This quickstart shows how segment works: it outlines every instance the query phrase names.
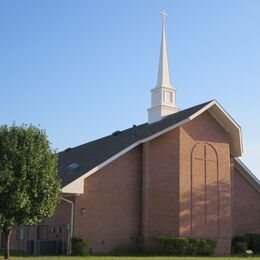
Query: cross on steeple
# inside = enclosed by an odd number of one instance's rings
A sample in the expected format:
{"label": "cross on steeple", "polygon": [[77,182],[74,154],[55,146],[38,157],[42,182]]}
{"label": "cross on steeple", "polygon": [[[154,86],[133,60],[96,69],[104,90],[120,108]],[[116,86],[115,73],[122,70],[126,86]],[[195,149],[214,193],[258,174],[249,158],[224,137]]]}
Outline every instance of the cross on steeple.
{"label": "cross on steeple", "polygon": [[160,14],[162,15],[163,19],[163,23],[165,23],[165,17],[168,16],[167,11],[165,9],[161,11]]}

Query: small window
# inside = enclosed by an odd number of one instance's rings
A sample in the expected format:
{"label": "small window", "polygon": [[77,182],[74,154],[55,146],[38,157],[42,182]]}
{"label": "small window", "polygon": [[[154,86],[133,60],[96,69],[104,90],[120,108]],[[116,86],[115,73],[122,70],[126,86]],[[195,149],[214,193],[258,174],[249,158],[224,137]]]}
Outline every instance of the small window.
{"label": "small window", "polygon": [[24,240],[24,225],[19,225],[18,230],[19,236],[19,240]]}

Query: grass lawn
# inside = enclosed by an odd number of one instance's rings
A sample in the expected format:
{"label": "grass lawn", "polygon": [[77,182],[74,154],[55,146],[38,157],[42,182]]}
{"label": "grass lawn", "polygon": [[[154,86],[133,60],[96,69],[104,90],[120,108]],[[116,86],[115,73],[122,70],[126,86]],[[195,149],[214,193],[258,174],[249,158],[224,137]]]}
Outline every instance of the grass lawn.
{"label": "grass lawn", "polygon": [[[27,260],[25,259],[32,260],[85,260],[137,260],[201,260],[199,259],[206,260],[244,260],[250,258],[254,258],[251,260],[260,260],[260,255],[256,256],[246,257],[241,256],[219,257],[184,257],[162,256],[25,256],[24,253],[20,252],[13,251],[11,254],[10,259],[13,260]],[[0,250],[0,259],[3,259],[3,252],[4,251]]]}
{"label": "grass lawn", "polygon": [[[15,260],[24,260],[26,259],[31,260],[35,259],[36,260],[81,260],[85,259],[88,260],[197,260],[201,259],[206,260],[243,260],[246,258],[244,257],[176,257],[168,256],[170,257],[164,256],[86,256],[82,257],[78,256],[79,257],[73,256],[75,257],[69,256],[41,256],[37,257],[33,256],[26,257],[22,256],[11,256],[10,259]],[[255,256],[253,257],[249,257],[254,259],[255,260],[259,259],[260,260],[260,256]]]}

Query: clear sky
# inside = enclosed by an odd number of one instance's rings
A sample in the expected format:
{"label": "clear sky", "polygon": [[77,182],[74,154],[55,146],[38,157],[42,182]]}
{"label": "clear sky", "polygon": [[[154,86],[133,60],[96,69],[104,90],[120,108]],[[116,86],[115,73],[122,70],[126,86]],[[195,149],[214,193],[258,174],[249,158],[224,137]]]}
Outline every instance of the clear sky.
{"label": "clear sky", "polygon": [[161,21],[160,10],[166,9],[169,14],[166,22],[171,75],[172,82],[177,89],[177,102],[179,107],[186,108],[215,98],[243,128],[244,155],[242,159],[253,172],[260,178],[260,44],[260,0],[112,0],[37,0],[1,0],[0,5],[0,124],[11,124],[14,120],[17,124],[26,123],[33,123],[46,130],[54,148],[60,151],[112,133],[116,130],[124,129],[147,121],[147,109],[150,105],[150,90],[156,83],[161,31]]}

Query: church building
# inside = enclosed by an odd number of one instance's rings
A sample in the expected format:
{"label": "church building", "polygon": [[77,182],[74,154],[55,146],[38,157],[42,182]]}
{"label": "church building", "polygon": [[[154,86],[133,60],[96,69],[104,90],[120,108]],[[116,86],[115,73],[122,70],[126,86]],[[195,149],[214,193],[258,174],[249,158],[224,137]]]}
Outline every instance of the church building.
{"label": "church building", "polygon": [[176,88],[171,84],[168,60],[165,24],[165,12],[162,12],[163,18],[160,55],[157,84],[151,91],[151,106],[148,110],[148,122],[122,131],[117,131],[107,136],[73,148],[69,148],[59,153],[58,174],[62,182],[62,199],[53,216],[42,223],[37,229],[21,227],[17,229],[17,236],[13,235],[13,246],[31,253],[36,244],[28,241],[61,241],[62,253],[70,251],[70,237],[75,236],[83,236],[88,240],[91,253],[107,253],[117,249],[129,250],[135,246],[130,237],[135,236],[144,236],[144,250],[153,250],[152,237],[161,235],[167,236],[209,237],[218,240],[215,254],[228,255],[230,251],[232,237],[252,233],[260,233],[260,182],[240,160],[243,150],[241,129],[239,125],[215,99],[183,110],[179,109],[176,102]]}

